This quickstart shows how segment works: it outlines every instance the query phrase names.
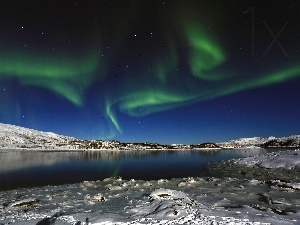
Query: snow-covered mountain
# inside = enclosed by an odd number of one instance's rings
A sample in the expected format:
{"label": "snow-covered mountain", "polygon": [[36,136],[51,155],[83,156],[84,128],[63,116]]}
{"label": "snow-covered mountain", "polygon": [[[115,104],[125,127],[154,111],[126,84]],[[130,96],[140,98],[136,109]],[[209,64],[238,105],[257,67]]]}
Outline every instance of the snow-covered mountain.
{"label": "snow-covered mountain", "polygon": [[300,147],[300,135],[292,135],[292,136],[277,138],[273,137],[263,138],[259,137],[247,138],[242,138],[225,142],[218,143],[219,146],[225,148],[247,148],[260,147],[264,148],[271,147]]}
{"label": "snow-covered mountain", "polygon": [[170,145],[165,145],[154,143],[122,143],[118,141],[87,140],[82,140],[74,138],[55,134],[51,132],[44,132],[12,125],[0,123],[0,149],[54,149],[58,150],[97,149],[129,150],[147,150],[151,149],[164,150],[189,149],[201,149],[206,148],[206,149],[229,148],[243,148],[266,147],[300,147],[300,135],[296,135],[280,138],[271,137],[267,138],[253,137],[255,138],[243,138],[215,144],[213,143],[205,143],[193,145],[174,144]]}

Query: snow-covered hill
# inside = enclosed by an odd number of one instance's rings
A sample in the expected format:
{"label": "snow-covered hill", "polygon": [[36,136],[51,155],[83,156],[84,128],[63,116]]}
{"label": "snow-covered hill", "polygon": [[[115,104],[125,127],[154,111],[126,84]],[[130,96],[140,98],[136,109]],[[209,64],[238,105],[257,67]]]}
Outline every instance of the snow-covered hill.
{"label": "snow-covered hill", "polygon": [[0,123],[0,149],[13,149],[17,148],[30,149],[73,149],[72,143],[78,139],[59,135],[49,132],[43,132],[35,130],[7,124]]}
{"label": "snow-covered hill", "polygon": [[213,143],[205,143],[194,145],[187,145],[179,144],[165,145],[154,143],[122,143],[118,141],[87,140],[80,140],[72,137],[68,137],[48,132],[44,132],[12,125],[0,123],[0,149],[53,149],[60,150],[92,149],[100,149],[123,150],[149,150],[153,149],[157,150],[196,149],[206,149],[229,148],[240,148],[273,147],[300,147],[300,135],[296,135],[280,138],[271,137],[267,138],[256,137],[250,138],[243,138],[215,144]]}
{"label": "snow-covered hill", "polygon": [[128,150],[149,150],[153,149],[158,150],[162,150],[191,149],[214,148],[218,148],[218,146],[212,143],[206,143],[195,145],[180,145],[182,144],[165,145],[154,143],[122,143],[118,141],[88,140],[82,140],[71,137],[62,136],[49,132],[43,132],[35,130],[25,128],[13,125],[4,124],[0,123],[0,149],[47,149],[64,150],[93,149]]}
{"label": "snow-covered hill", "polygon": [[242,138],[225,142],[218,143],[219,146],[226,148],[251,148],[260,147],[264,148],[269,147],[300,147],[300,135],[293,135],[291,136],[279,138],[272,137],[264,138],[259,137],[247,138]]}

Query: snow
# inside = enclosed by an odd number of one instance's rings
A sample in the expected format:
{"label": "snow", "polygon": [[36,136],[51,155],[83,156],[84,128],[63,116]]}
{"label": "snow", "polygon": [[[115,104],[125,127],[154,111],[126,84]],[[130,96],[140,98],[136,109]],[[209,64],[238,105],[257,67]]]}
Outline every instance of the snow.
{"label": "snow", "polygon": [[193,150],[211,151],[213,149],[230,148],[250,148],[273,147],[300,147],[300,135],[294,135],[287,137],[277,138],[273,137],[265,138],[258,137],[248,138],[241,138],[237,140],[233,140],[216,144],[212,143],[206,143],[190,145],[184,144],[178,144],[164,145],[156,143],[123,143],[116,141],[88,140],[82,140],[70,137],[59,135],[49,132],[44,132],[8,124],[4,124],[0,123],[0,147],[1,149],[44,150],[100,150],[117,150],[124,151],[137,150],[141,151],[148,150]]}
{"label": "snow", "polygon": [[75,148],[69,143],[77,140],[77,139],[60,135],[55,134],[51,132],[43,132],[13,125],[0,123],[0,148],[3,149],[71,149]]}
{"label": "snow", "polygon": [[[290,141],[289,144],[290,146],[288,147],[296,147],[300,145],[300,135],[290,135],[292,136],[277,138],[272,136],[267,138],[257,137],[245,138],[241,138],[236,140],[232,140],[224,142],[218,143],[216,144],[218,145],[225,148],[230,148],[228,147],[235,148],[247,148],[260,147],[264,144],[270,141],[274,141],[278,143],[284,143],[288,141]],[[278,147],[281,145],[279,144],[280,145],[276,147]]]}
{"label": "snow", "polygon": [[268,154],[261,156],[248,157],[244,159],[232,160],[228,163],[237,164],[246,168],[250,166],[287,169],[294,179],[288,180],[269,179],[265,180],[258,177],[240,179],[233,177],[192,177],[179,179],[145,181],[141,180],[124,180],[120,178],[108,178],[101,181],[85,181],[80,183],[56,186],[51,186],[12,190],[0,192],[0,224],[47,225],[53,224],[60,225],[66,224],[81,225],[88,224],[92,225],[113,224],[125,225],[138,224],[166,225],[173,224],[238,224],[242,225],[259,224],[300,224],[300,191],[299,164],[299,158],[300,150],[293,151],[285,151]]}
{"label": "snow", "polygon": [[[141,180],[124,180],[120,178],[108,178],[101,181],[86,181],[74,184],[18,189],[0,192],[0,225],[12,224],[17,225],[48,225],[52,224],[61,225],[80,225],[118,224],[122,225],[139,224],[151,224],[155,225],[172,224],[271,224],[300,224],[300,149],[270,153],[265,155],[249,157],[242,159],[231,160],[225,163],[224,171],[220,170],[214,177],[193,177],[165,180],[165,179],[145,181]],[[74,138],[61,136],[48,132],[42,132],[15,126],[0,123],[0,147],[7,149],[21,148],[28,149],[75,149],[85,143]],[[224,143],[224,146],[258,146],[267,141],[273,140],[284,141],[292,139],[299,144],[300,134],[284,138],[245,138]],[[7,171],[12,167],[21,169],[29,163],[20,153],[16,153],[10,162],[0,159],[1,166]],[[101,142],[100,144],[114,148],[121,143],[112,142]],[[37,158],[34,165],[44,164],[44,158]],[[245,152],[238,149],[242,157]],[[140,144],[135,146],[140,148]]]}
{"label": "snow", "polygon": [[234,162],[240,164],[240,165],[251,166],[256,166],[266,168],[275,168],[294,169],[300,171],[300,150],[298,149],[296,150],[291,150],[278,152],[274,152],[264,155],[248,157],[247,158],[234,160]]}

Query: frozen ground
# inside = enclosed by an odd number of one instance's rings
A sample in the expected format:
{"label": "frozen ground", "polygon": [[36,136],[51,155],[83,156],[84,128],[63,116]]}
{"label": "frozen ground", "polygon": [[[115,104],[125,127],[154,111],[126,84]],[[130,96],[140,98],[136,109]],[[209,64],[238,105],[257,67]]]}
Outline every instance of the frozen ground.
{"label": "frozen ground", "polygon": [[0,224],[29,225],[71,224],[76,225],[95,224],[211,224],[300,224],[300,174],[299,170],[300,150],[273,153],[257,157],[251,157],[241,160],[233,160],[213,165],[214,176],[210,177],[187,178],[181,179],[145,181],[139,180],[123,180],[119,178],[109,178],[102,181],[87,181],[75,184],[22,189],[0,192]]}
{"label": "frozen ground", "polygon": [[242,165],[249,166],[247,167],[256,166],[266,168],[274,168],[293,169],[299,171],[300,171],[300,151],[298,150],[295,151],[291,150],[290,151],[280,152],[275,152],[269,153],[265,155],[248,157],[243,159],[234,160],[234,162],[239,164]]}

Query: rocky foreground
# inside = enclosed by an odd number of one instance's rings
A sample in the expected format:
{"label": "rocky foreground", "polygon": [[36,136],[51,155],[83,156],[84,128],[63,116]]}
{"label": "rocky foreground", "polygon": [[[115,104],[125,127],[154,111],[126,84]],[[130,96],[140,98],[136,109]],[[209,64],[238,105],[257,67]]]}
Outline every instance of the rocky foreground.
{"label": "rocky foreground", "polygon": [[141,180],[124,180],[120,177],[94,181],[86,181],[74,184],[21,189],[0,192],[0,224],[27,225],[48,225],[52,224],[59,225],[100,225],[109,224],[120,225],[145,224],[160,225],[183,224],[199,224],[206,225],[211,224],[222,225],[226,224],[251,225],[273,224],[296,225],[300,223],[300,176],[299,172],[300,160],[300,150],[292,150],[266,154],[262,156],[254,156],[241,159],[226,161],[217,164],[212,167],[212,171],[215,175],[208,177],[193,177],[165,180],[165,179],[145,181]]}

